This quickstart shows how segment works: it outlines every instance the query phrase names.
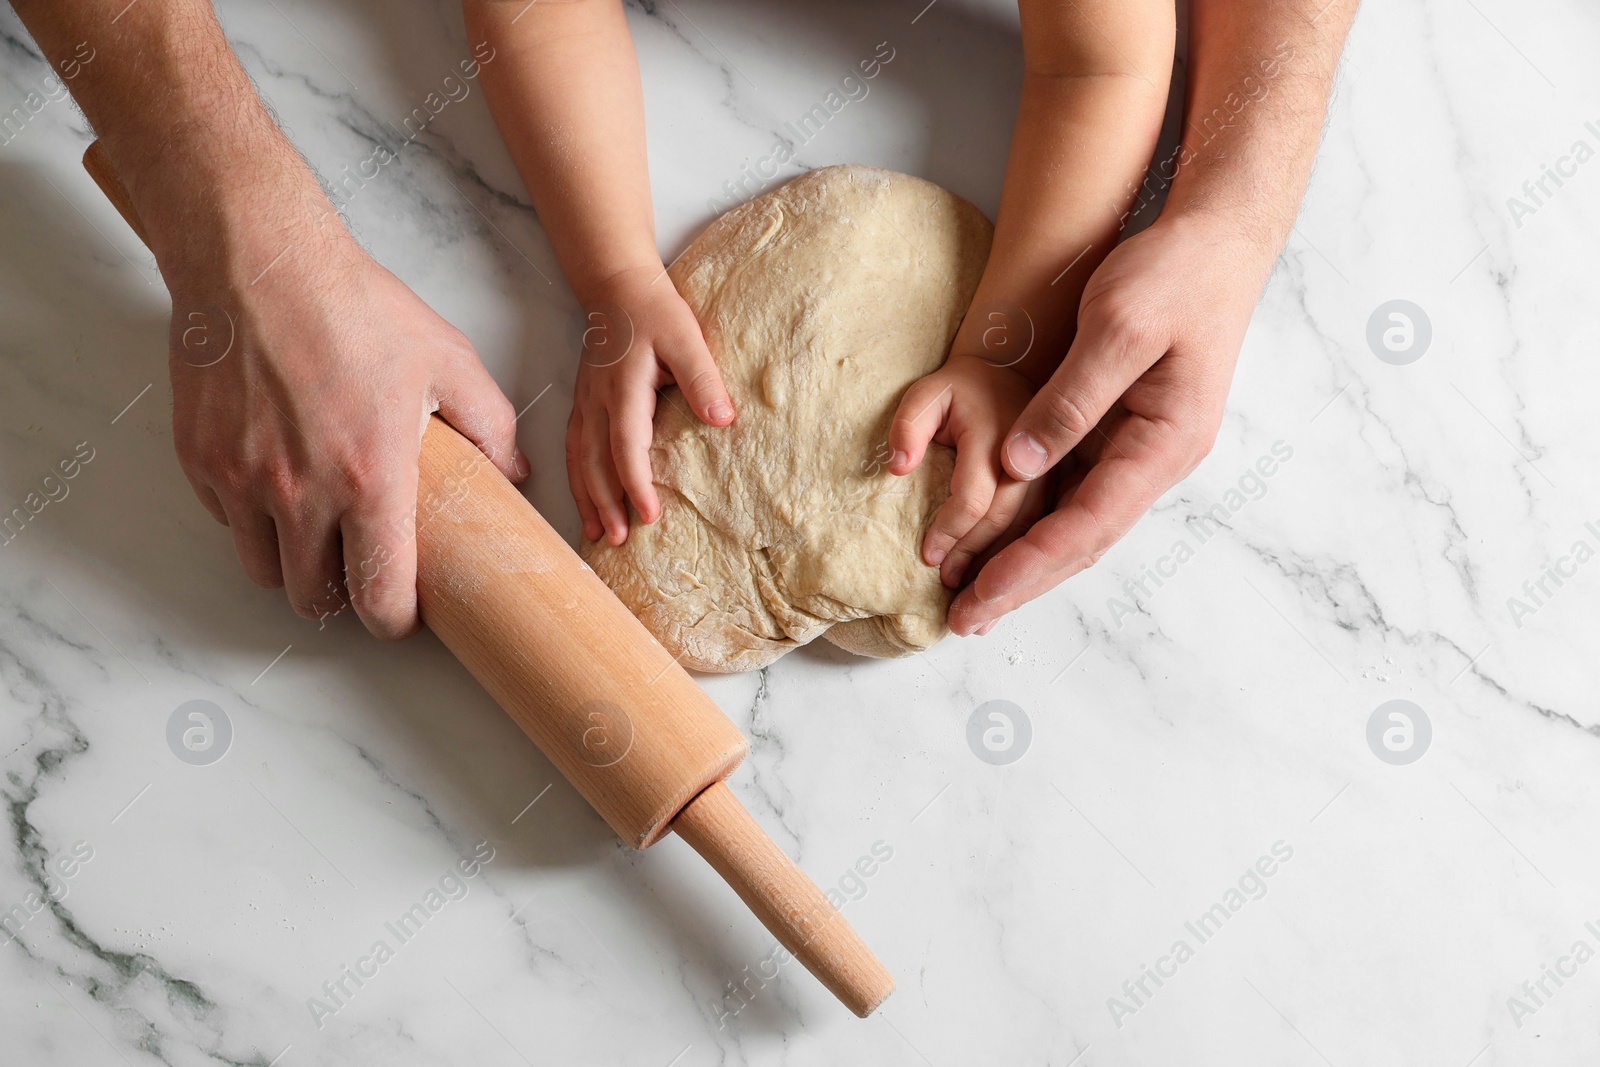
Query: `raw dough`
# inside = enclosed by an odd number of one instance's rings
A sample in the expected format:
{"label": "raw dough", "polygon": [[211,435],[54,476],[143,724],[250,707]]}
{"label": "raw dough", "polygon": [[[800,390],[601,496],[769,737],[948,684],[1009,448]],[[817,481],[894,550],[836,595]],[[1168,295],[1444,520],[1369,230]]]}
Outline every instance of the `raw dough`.
{"label": "raw dough", "polygon": [[655,525],[633,524],[624,546],[585,542],[583,557],[678,660],[694,670],[725,672],[758,668],[820,635],[855,654],[888,658],[922,651],[943,637],[950,593],[921,558],[920,544],[933,513],[947,496],[954,455],[946,446],[933,445],[920,468],[907,478],[887,473],[886,434],[905,387],[942,364],[987,259],[993,227],[975,206],[923,179],[853,164],[812,171],[717,218],[673,267],[669,275],[699,319],[739,416],[729,428],[713,428],[698,422],[675,387],[657,402],[651,460],[663,512]]}

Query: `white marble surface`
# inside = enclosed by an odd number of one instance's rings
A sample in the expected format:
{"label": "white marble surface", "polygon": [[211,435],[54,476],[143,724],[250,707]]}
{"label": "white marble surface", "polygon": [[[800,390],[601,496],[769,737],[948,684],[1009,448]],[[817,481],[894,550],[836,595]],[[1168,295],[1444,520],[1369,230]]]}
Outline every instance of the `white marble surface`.
{"label": "white marble surface", "polygon": [[[855,893],[845,912],[895,973],[900,989],[876,1018],[858,1022],[792,964],[741,1009],[724,991],[767,958],[771,940],[681,841],[630,854],[431,636],[380,646],[345,617],[321,632],[244,579],[225,534],[196,504],[171,455],[164,367],[166,299],[151,262],[76,165],[88,136],[67,102],[51,103],[0,151],[0,503],[9,511],[85,441],[94,457],[0,554],[1,908],[25,907],[0,955],[0,1060],[7,1064],[826,1064],[1573,1064],[1599,1056],[1600,962],[1588,962],[1536,1004],[1520,989],[1583,942],[1600,949],[1600,736],[1594,693],[1600,564],[1587,565],[1520,621],[1506,604],[1600,521],[1594,410],[1599,163],[1587,164],[1520,226],[1505,201],[1581,140],[1600,148],[1599,15],[1581,0],[1370,3],[1355,27],[1305,210],[1256,316],[1215,453],[1097,568],[976,640],[952,641],[913,661],[865,662],[804,650],[761,673],[705,681],[753,743],[735,790],[817,881]],[[882,40],[896,51],[882,76],[798,154],[805,167],[858,160],[925,175],[994,210],[1018,81],[1015,18],[944,0],[824,6],[668,0],[629,11],[644,66],[660,246],[671,257],[709,216],[707,201]],[[364,242],[475,342],[518,407],[555,385],[522,422],[537,505],[575,535],[559,454],[578,329],[574,306],[477,91],[449,108],[349,209]],[[224,23],[296,142],[325,174],[363,157],[379,129],[419,104],[468,50],[453,3],[225,3]],[[483,840],[494,858],[319,1029],[306,1004]],[[1279,441],[1293,456],[1135,615],[1115,621],[1109,603]],[[979,762],[964,741],[967,716],[989,699],[1015,700],[1034,724],[1031,750],[1004,768]],[[204,768],[178,762],[163,734],[173,709],[198,698],[223,707],[236,731],[225,759]],[[1382,763],[1364,740],[1368,715],[1391,698],[1415,701],[1433,723],[1432,748],[1408,767]],[[1367,348],[1368,315],[1395,297],[1423,306],[1435,336],[1420,362],[1392,367]],[[0,110],[21,102],[47,73],[10,11],[1,16]],[[1185,930],[1280,841],[1293,853],[1207,944]],[[1196,952],[1132,1014],[1115,1020],[1107,1001],[1184,938]],[[878,843],[893,855],[856,889],[848,871]],[[34,915],[25,901],[46,886],[63,899]],[[45,880],[75,849],[93,857]]]}

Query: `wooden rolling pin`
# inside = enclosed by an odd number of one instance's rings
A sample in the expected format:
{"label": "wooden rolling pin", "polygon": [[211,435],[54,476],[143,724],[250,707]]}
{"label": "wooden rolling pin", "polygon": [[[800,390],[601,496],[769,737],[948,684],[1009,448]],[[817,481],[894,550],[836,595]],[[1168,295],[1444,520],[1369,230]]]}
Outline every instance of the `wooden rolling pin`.
{"label": "wooden rolling pin", "polygon": [[[723,877],[785,948],[856,1014],[865,1018],[894,990],[892,977],[813,882],[778,848],[743,808],[723,781],[747,753],[747,741],[671,656],[473,444],[436,416],[430,419],[421,444],[416,533],[421,617],[627,844],[641,850],[674,829]],[[95,142],[85,154],[83,165],[134,230],[146,239],[129,198],[104,150]]]}

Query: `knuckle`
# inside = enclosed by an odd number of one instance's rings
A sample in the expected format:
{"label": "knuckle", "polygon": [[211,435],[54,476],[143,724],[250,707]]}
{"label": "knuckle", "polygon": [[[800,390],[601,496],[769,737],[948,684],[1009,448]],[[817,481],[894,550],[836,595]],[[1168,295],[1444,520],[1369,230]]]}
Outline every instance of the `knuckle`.
{"label": "knuckle", "polygon": [[1140,347],[1153,337],[1153,325],[1148,314],[1137,299],[1125,295],[1119,290],[1110,290],[1084,307],[1083,314],[1112,345],[1127,348]]}
{"label": "knuckle", "polygon": [[720,376],[714,366],[708,364],[690,375],[688,382],[682,387],[685,392],[695,395],[703,395],[716,389],[720,382]]}
{"label": "knuckle", "polygon": [[645,446],[641,443],[638,435],[633,430],[623,427],[614,427],[611,439],[611,454],[620,466],[631,466],[634,460],[645,451]]}
{"label": "knuckle", "polygon": [[585,434],[580,446],[580,455],[583,463],[591,465],[603,462],[611,455],[612,449],[611,441],[608,436],[596,434]]}
{"label": "knuckle", "polygon": [[904,415],[896,415],[890,425],[887,435],[887,440],[892,447],[903,448],[914,440],[915,425],[910,418]]}
{"label": "knuckle", "polygon": [[368,453],[357,453],[342,458],[337,464],[337,468],[346,484],[353,490],[358,498],[365,498],[382,490],[387,482],[387,467],[379,455]]}
{"label": "knuckle", "polygon": [[969,535],[972,540],[986,545],[1001,535],[1009,525],[1009,520],[1006,515],[991,508],[975,525]]}
{"label": "knuckle", "polygon": [[644,439],[648,442],[652,429],[652,422],[648,410],[640,410],[631,406],[618,408],[609,418],[608,435],[611,441],[631,443]]}
{"label": "knuckle", "polygon": [[181,469],[202,481],[216,483],[234,490],[240,489],[246,480],[244,472],[231,456],[221,449],[209,448],[194,438],[184,435],[175,440],[175,450]]}
{"label": "knuckle", "polygon": [[1213,450],[1218,430],[1213,428],[1200,431],[1191,438],[1187,452],[1187,460],[1183,473],[1185,477],[1196,469],[1200,464]]}
{"label": "knuckle", "polygon": [[491,387],[488,391],[488,407],[491,420],[497,428],[503,431],[508,430],[512,427],[516,417],[515,406],[502,390],[491,381]]}
{"label": "knuckle", "polygon": [[259,587],[267,589],[275,589],[284,585],[281,575],[261,564],[246,560],[242,562],[247,576],[251,582]]}
{"label": "knuckle", "polygon": [[374,589],[356,597],[354,602],[359,616],[369,632],[380,640],[397,641],[409,636],[417,630],[419,621],[416,612],[400,598],[380,592]]}
{"label": "knuckle", "polygon": [[968,569],[981,550],[988,546],[969,544],[962,544],[952,550],[946,562],[952,572],[957,575],[965,575]]}
{"label": "knuckle", "polygon": [[969,526],[979,522],[987,515],[988,510],[981,498],[971,495],[966,495],[955,500],[955,516],[966,521]]}
{"label": "knuckle", "polygon": [[420,622],[414,615],[408,619],[399,616],[386,620],[373,619],[367,622],[368,631],[377,639],[388,642],[397,642],[410,637],[420,629]]}
{"label": "knuckle", "polygon": [[292,516],[300,513],[308,495],[305,481],[298,472],[286,464],[273,464],[256,472],[250,479],[258,494],[283,514]]}
{"label": "knuckle", "polygon": [[915,391],[908,391],[901,401],[891,421],[890,436],[898,435],[909,439],[918,436],[920,427],[935,422],[943,414],[936,406],[937,394],[931,397]]}
{"label": "knuckle", "polygon": [[1076,440],[1085,437],[1094,426],[1085,399],[1067,387],[1052,382],[1045,398],[1044,413],[1051,426],[1059,436]]}
{"label": "knuckle", "polygon": [[219,460],[198,461],[185,469],[202,481],[209,485],[224,498],[235,499],[247,496],[254,482],[249,472],[236,463]]}
{"label": "knuckle", "polygon": [[460,366],[464,364],[477,364],[479,360],[476,350],[465,334],[446,320],[440,319],[436,324],[438,331],[438,345],[446,359]]}
{"label": "knuckle", "polygon": [[183,469],[188,470],[209,472],[215,461],[215,453],[202,447],[190,435],[179,430],[175,432],[174,449],[178,460]]}

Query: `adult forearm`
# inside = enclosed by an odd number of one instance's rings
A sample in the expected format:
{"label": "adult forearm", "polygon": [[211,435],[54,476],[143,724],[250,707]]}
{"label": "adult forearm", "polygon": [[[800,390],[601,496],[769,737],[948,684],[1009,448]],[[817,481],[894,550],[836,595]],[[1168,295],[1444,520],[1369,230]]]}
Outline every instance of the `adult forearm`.
{"label": "adult forearm", "polygon": [[642,93],[631,38],[618,0],[581,0],[559,4],[530,4],[525,0],[468,0],[464,5],[469,35],[488,41],[502,59],[484,69],[481,77],[486,97],[568,281],[581,301],[587,301],[609,279],[626,270],[659,265],[647,170]]}
{"label": "adult forearm", "polygon": [[1340,52],[1357,7],[1358,0],[1194,0],[1191,8],[1189,78],[1182,140],[1173,158],[1157,162],[1157,178],[1174,178],[1164,214],[1175,217],[1199,217],[1255,242],[1270,262],[1288,238],[1314,161]]}
{"label": "adult forearm", "polygon": [[205,0],[15,0],[14,6],[48,58],[58,64],[87,46],[94,54],[66,84],[101,139],[131,197],[168,283],[181,276],[216,278],[218,282],[268,267],[273,249],[314,243],[319,232],[337,242],[347,238],[341,226],[324,226],[333,212],[317,181],[267,113]]}

